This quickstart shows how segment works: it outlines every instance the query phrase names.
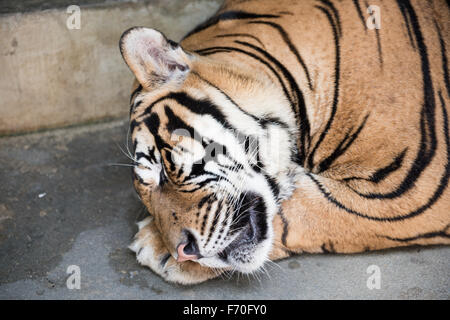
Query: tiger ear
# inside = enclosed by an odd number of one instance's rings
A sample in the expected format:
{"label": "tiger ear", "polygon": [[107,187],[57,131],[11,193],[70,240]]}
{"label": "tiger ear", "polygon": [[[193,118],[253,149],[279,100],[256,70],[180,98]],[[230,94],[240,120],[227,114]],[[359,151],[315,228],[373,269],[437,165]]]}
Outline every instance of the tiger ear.
{"label": "tiger ear", "polygon": [[150,90],[158,88],[168,83],[181,83],[186,77],[189,71],[189,67],[190,59],[188,54],[176,43],[168,39],[160,32],[156,30],[142,27],[135,27],[125,31],[121,37],[119,44],[121,53],[125,61],[140,83],[143,87]]}

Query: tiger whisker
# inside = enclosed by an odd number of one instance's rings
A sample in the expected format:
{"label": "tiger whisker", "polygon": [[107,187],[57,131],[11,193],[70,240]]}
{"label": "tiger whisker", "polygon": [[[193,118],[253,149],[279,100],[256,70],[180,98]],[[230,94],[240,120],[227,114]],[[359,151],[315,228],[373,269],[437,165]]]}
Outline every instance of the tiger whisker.
{"label": "tiger whisker", "polygon": [[130,130],[130,126],[128,126],[127,134],[126,139],[126,145],[127,151],[129,156],[132,157],[132,153],[130,152],[129,145],[129,138]]}
{"label": "tiger whisker", "polygon": [[135,162],[137,162],[137,158],[136,160],[134,157],[133,158],[131,154],[127,154],[117,142],[116,144],[117,146],[126,157]]}
{"label": "tiger whisker", "polygon": [[129,164],[115,163],[111,163],[107,165],[112,166],[117,166],[132,167],[137,167],[137,165],[135,164]]}

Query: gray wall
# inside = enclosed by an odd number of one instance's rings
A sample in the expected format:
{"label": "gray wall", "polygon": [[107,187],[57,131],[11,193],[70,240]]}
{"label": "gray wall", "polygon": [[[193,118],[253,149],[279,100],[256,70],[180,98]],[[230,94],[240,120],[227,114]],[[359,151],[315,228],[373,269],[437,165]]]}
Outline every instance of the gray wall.
{"label": "gray wall", "polygon": [[157,28],[176,41],[197,24],[207,18],[219,8],[221,0],[155,0],[142,2],[115,1],[81,7],[81,29],[68,29],[66,22],[69,16],[65,8],[4,14],[0,15],[0,134],[11,134],[122,117],[128,114],[128,101],[133,77],[121,58],[118,46],[118,41],[123,31],[130,27],[138,25]]}

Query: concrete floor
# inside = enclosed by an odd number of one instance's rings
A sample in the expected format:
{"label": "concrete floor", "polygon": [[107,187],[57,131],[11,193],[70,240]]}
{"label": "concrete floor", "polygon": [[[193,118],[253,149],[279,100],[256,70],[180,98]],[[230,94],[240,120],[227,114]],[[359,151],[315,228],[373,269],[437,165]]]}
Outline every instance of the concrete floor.
{"label": "concrete floor", "polygon": [[[133,191],[129,168],[109,165],[113,163],[126,163],[127,159],[119,149],[125,145],[127,126],[125,120],[116,122],[0,139],[0,299],[255,299],[450,299],[450,247],[413,248],[352,255],[300,255],[267,266],[268,273],[249,278],[236,276],[230,279],[218,279],[197,286],[185,287],[166,283],[148,269],[138,265],[132,253],[126,248],[136,230],[135,222],[143,212],[142,207]],[[71,265],[79,265],[81,273],[81,290],[66,288],[67,269]],[[369,275],[366,269],[371,265],[379,266],[381,273],[381,289],[369,290],[366,285]]]}

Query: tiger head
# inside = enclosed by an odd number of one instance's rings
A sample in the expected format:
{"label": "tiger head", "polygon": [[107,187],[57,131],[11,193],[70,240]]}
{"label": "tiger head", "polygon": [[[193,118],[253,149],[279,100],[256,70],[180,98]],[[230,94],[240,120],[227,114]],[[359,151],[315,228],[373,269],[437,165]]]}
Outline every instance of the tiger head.
{"label": "tiger head", "polygon": [[269,79],[235,62],[225,63],[187,51],[156,30],[138,27],[126,31],[121,37],[120,47],[123,58],[136,77],[136,87],[132,95],[130,129],[134,150],[134,185],[142,201],[154,217],[165,245],[172,256],[180,261],[193,260],[207,267],[231,269],[246,273],[255,271],[265,262],[271,250],[273,237],[272,219],[277,212],[280,199],[288,193],[291,185],[296,151],[295,142],[295,116],[283,94],[272,83]]}

